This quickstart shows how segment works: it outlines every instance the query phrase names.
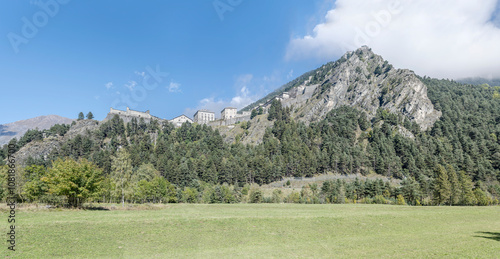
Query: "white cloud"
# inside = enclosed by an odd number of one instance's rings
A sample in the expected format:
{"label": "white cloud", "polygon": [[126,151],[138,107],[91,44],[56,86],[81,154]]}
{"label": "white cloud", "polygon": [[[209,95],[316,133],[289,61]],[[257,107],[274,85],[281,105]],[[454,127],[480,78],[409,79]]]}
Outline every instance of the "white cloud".
{"label": "white cloud", "polygon": [[108,90],[112,88],[113,87],[113,83],[111,82],[109,82],[105,84],[106,89],[108,89]]}
{"label": "white cloud", "polygon": [[458,78],[478,76],[489,77],[500,77],[500,13],[498,0],[443,0],[439,1],[429,0],[370,0],[336,0],[335,8],[327,12],[324,23],[317,24],[311,34],[293,39],[289,43],[286,55],[287,60],[297,60],[314,58],[323,61],[334,60],[348,50],[353,50],[363,45],[367,45],[397,67],[413,69],[417,74],[448,78]]}
{"label": "white cloud", "polygon": [[134,75],[135,74],[144,78],[145,76],[145,72],[134,71]]}
{"label": "white cloud", "polygon": [[174,81],[171,81],[168,87],[169,92],[180,92],[180,88],[181,84],[173,82]]}
{"label": "white cloud", "polygon": [[137,82],[135,81],[129,81],[128,83],[124,85],[125,87],[131,91],[133,90],[136,85],[137,87]]}

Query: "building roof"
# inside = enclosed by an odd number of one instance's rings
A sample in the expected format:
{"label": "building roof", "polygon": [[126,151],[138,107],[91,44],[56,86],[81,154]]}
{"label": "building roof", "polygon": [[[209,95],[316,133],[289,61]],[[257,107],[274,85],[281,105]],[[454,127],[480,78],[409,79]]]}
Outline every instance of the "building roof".
{"label": "building roof", "polygon": [[175,119],[183,116],[191,120],[193,120],[187,116],[183,114],[181,115],[180,115],[176,117],[175,117],[171,120],[174,120]]}
{"label": "building roof", "polygon": [[220,112],[222,112],[227,109],[232,109],[237,110],[237,108],[231,107],[227,107],[225,108]]}
{"label": "building roof", "polygon": [[201,109],[203,110],[198,110],[195,114],[195,116],[198,112],[213,113],[215,114],[216,113],[205,109]]}

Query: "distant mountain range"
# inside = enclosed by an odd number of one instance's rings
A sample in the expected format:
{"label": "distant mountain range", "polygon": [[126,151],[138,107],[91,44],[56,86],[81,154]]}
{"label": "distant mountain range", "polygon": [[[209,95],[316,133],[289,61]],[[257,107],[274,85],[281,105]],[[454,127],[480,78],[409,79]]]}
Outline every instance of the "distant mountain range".
{"label": "distant mountain range", "polygon": [[500,78],[494,79],[488,79],[477,77],[475,78],[468,78],[457,80],[458,82],[466,84],[471,84],[475,85],[488,84],[491,86],[500,86]]}
{"label": "distant mountain range", "polygon": [[6,144],[13,138],[21,138],[29,129],[33,129],[37,128],[40,130],[48,129],[56,124],[69,124],[75,120],[55,115],[48,115],[46,116],[41,116],[25,120],[22,120],[6,124],[0,124],[0,146]]}

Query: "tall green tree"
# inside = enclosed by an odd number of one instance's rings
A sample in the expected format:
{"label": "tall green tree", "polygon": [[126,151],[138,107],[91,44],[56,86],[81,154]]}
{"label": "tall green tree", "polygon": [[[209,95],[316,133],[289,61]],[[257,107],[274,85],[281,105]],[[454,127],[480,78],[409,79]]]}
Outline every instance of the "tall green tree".
{"label": "tall green tree", "polygon": [[473,189],[474,186],[470,178],[466,173],[465,171],[460,171],[459,175],[460,191],[460,204],[462,205],[466,205],[470,206],[475,205],[477,204],[477,200],[474,194]]}
{"label": "tall green tree", "polygon": [[133,187],[131,184],[132,174],[132,167],[131,163],[130,154],[123,147],[117,151],[115,156],[112,157],[112,167],[111,178],[115,185],[117,189],[118,194],[121,198],[122,206],[124,206],[125,196],[128,195]]}
{"label": "tall green tree", "polygon": [[446,170],[442,165],[438,165],[435,172],[436,176],[435,178],[434,189],[434,200],[437,205],[445,204],[449,201],[451,193],[451,189],[447,171]]}
{"label": "tall green tree", "polygon": [[23,187],[23,194],[27,199],[27,200],[32,202],[37,201],[48,192],[48,186],[46,182],[42,181],[42,177],[44,177],[46,173],[46,170],[44,166],[36,165],[32,165],[24,168],[23,172],[24,172],[23,178],[27,181],[26,182]]}
{"label": "tall green tree", "polygon": [[448,164],[446,168],[447,169],[448,177],[450,185],[450,196],[449,205],[455,205],[459,203],[460,197],[460,190],[461,190],[459,181],[455,170],[452,166]]}
{"label": "tall green tree", "polygon": [[102,180],[102,171],[94,164],[85,159],[77,161],[69,158],[63,159],[58,159],[52,163],[52,167],[48,169],[47,175],[41,179],[48,184],[49,189],[49,193],[60,196],[65,196],[69,205],[73,207],[80,207],[85,201],[99,190],[99,186]]}

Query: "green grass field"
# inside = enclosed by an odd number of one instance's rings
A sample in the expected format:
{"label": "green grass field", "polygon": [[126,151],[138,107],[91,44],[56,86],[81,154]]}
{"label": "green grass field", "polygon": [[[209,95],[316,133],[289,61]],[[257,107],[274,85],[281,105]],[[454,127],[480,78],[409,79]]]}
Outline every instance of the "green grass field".
{"label": "green grass field", "polygon": [[[15,252],[7,250],[7,243],[3,242],[0,254],[8,258],[122,258],[225,258],[229,257],[260,258],[385,258],[431,257],[464,258],[500,258],[500,207],[420,207],[352,204],[344,205],[261,204],[199,205],[175,204],[156,209],[142,210],[111,210],[107,211],[85,210],[63,210],[55,211],[22,209],[17,211],[17,244]],[[0,214],[2,232],[7,232],[7,213],[4,209]]]}

